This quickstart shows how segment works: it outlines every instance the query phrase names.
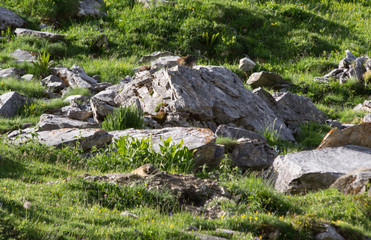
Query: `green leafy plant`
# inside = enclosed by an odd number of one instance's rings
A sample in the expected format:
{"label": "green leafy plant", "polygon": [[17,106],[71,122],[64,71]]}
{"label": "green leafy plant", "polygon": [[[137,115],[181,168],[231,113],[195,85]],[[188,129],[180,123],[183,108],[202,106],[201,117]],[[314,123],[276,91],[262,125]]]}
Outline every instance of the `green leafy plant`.
{"label": "green leafy plant", "polygon": [[202,32],[202,38],[203,38],[205,42],[208,47],[212,47],[216,42],[220,34],[221,33],[212,34],[211,37],[210,37],[208,32],[204,32],[203,34]]}
{"label": "green leafy plant", "polygon": [[142,110],[138,108],[135,104],[131,104],[133,105],[126,106],[122,106],[118,108],[115,109],[112,114],[109,114],[105,119],[102,124],[102,128],[107,131],[119,130],[123,130],[129,128],[142,128],[144,120]]}
{"label": "green leafy plant", "polygon": [[36,60],[32,62],[33,66],[35,67],[37,72],[43,77],[44,77],[50,74],[50,68],[54,66],[54,61],[50,60],[50,56],[51,57],[49,53],[44,52],[42,53],[38,53],[37,59]]}

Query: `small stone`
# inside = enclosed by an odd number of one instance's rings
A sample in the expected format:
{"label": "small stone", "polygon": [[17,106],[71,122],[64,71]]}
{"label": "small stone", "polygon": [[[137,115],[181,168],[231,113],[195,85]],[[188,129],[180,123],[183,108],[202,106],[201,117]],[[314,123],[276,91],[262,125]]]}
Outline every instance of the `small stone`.
{"label": "small stone", "polygon": [[246,72],[250,72],[256,65],[250,58],[246,57],[241,59],[240,58],[239,69],[240,69]]}
{"label": "small stone", "polygon": [[125,211],[120,214],[120,215],[125,217],[129,217],[137,219],[138,217],[138,216],[134,214],[129,212],[130,211]]}
{"label": "small stone", "polygon": [[31,81],[33,79],[34,75],[32,74],[28,74],[24,75],[20,78],[26,80],[27,81]]}

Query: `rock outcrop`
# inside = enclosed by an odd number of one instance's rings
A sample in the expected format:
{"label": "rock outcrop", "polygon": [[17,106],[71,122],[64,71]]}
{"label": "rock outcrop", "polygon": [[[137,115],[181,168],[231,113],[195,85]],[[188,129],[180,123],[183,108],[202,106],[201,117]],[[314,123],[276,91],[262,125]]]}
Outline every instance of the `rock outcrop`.
{"label": "rock outcrop", "polygon": [[0,7],[0,30],[5,30],[9,27],[14,28],[18,27],[22,27],[27,24],[26,23],[24,20],[15,13],[12,11],[3,7]]}
{"label": "rock outcrop", "polygon": [[123,90],[115,97],[115,104],[124,104],[138,100],[144,112],[156,119],[163,126],[182,126],[186,127],[191,126],[205,127],[215,130],[218,125],[232,123],[247,130],[260,131],[266,128],[271,128],[277,130],[281,139],[294,141],[290,130],[285,125],[263,101],[244,87],[242,81],[233,73],[224,67],[208,66],[197,66],[190,68],[183,66],[176,66],[168,69],[164,68],[152,75],[148,72],[141,72],[133,78],[133,80],[124,86]]}
{"label": "rock outcrop", "polygon": [[281,192],[300,193],[305,193],[309,191],[328,188],[338,178],[348,173],[361,168],[371,168],[371,149],[360,146],[347,145],[342,147],[327,148],[316,150],[298,152],[288,154],[284,156],[278,156],[274,161],[270,170],[272,175],[271,176],[275,182],[275,188]]}
{"label": "rock outcrop", "polygon": [[361,169],[354,171],[347,174],[337,179],[331,186],[331,187],[336,188],[345,194],[362,194],[367,193],[370,198],[371,196],[371,187],[370,189],[371,181],[371,169]]}
{"label": "rock outcrop", "polygon": [[15,31],[16,35],[19,36],[33,36],[41,38],[44,38],[52,41],[56,41],[61,40],[65,38],[65,35],[58,34],[47,32],[37,31],[29,29],[19,28],[18,27]]}
{"label": "rock outcrop", "polygon": [[247,84],[251,85],[253,88],[264,87],[275,89],[279,89],[284,88],[289,86],[290,84],[289,82],[284,80],[281,76],[275,73],[267,72],[261,71],[263,72],[257,72],[252,74],[249,78],[246,83]]}
{"label": "rock outcrop", "polygon": [[31,101],[27,97],[23,95],[22,95],[17,92],[7,92],[9,93],[5,93],[0,96],[0,116],[8,118],[13,117],[16,115],[19,109],[24,107],[24,105]]}
{"label": "rock outcrop", "polygon": [[98,128],[99,124],[70,119],[68,118],[58,116],[49,114],[43,114],[40,116],[40,120],[37,125],[38,129],[37,131],[45,131],[58,129],[67,128],[77,128],[81,129],[90,128]]}

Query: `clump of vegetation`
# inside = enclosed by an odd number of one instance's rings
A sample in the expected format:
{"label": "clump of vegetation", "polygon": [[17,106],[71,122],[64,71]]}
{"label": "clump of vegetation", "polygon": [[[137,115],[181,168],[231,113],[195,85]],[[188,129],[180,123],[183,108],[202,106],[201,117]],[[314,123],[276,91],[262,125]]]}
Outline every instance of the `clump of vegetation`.
{"label": "clump of vegetation", "polygon": [[371,71],[367,71],[363,76],[365,84],[365,86],[370,88],[371,84]]}
{"label": "clump of vegetation", "polygon": [[44,52],[42,53],[38,53],[37,58],[36,60],[32,62],[35,68],[37,73],[43,77],[45,77],[49,75],[50,73],[50,68],[54,66],[54,61],[50,60],[51,55],[48,53]]}
{"label": "clump of vegetation", "polygon": [[135,104],[131,104],[133,105],[123,106],[115,109],[112,114],[109,114],[105,119],[102,124],[102,128],[107,131],[120,130],[124,130],[128,128],[142,128],[143,126],[144,120],[142,110],[138,108]]}

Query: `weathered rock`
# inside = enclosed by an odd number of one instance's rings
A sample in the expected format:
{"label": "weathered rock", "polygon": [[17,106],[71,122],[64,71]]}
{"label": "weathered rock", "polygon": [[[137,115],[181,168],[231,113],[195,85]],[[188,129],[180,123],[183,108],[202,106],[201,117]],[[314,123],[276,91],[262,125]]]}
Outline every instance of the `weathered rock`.
{"label": "weathered rock", "polygon": [[118,94],[121,90],[123,90],[125,86],[128,83],[126,82],[121,82],[118,84],[116,84],[108,87],[104,90],[110,90],[114,91]]}
{"label": "weathered rock", "polygon": [[241,59],[240,60],[239,65],[239,69],[240,69],[246,72],[250,72],[256,65],[250,58],[246,57]]}
{"label": "weathered rock", "polygon": [[145,55],[141,57],[142,58],[138,61],[138,65],[139,64],[150,62],[155,60],[161,57],[173,56],[174,55],[170,52],[166,51],[162,52],[160,51],[156,51],[149,55]]}
{"label": "weathered rock", "polygon": [[170,136],[172,141],[177,144],[183,139],[183,146],[186,146],[190,151],[196,150],[196,157],[195,167],[205,164],[210,167],[214,168],[219,166],[220,161],[218,162],[215,161],[215,137],[212,131],[208,129],[196,128],[189,128],[175,127],[173,128],[154,129],[140,130],[134,129],[130,129],[119,131],[112,131],[108,133],[112,134],[114,139],[117,139],[123,136],[129,136],[140,139],[147,138],[151,138],[153,142],[153,149],[158,152],[160,151],[159,145],[165,140]]}
{"label": "weathered rock", "polygon": [[278,156],[274,161],[271,169],[275,183],[275,188],[281,192],[300,193],[304,193],[308,191],[323,189],[328,188],[337,179],[343,175],[360,168],[371,168],[371,149],[362,146],[348,145],[343,147],[331,148],[327,148],[316,150],[296,152],[297,153],[291,153],[284,156]]}
{"label": "weathered rock", "polygon": [[66,85],[64,81],[56,76],[52,75],[49,76],[41,80],[41,83],[42,85],[47,87],[50,91],[56,93],[54,92],[59,92],[66,87]]}
{"label": "weathered rock", "polygon": [[217,181],[209,179],[202,179],[198,178],[193,175],[171,174],[166,172],[162,172],[149,163],[139,168],[128,174],[120,173],[112,173],[101,176],[91,176],[87,174],[82,176],[86,180],[111,182],[124,185],[132,185],[136,183],[146,183],[145,187],[151,190],[168,189],[174,194],[178,196],[181,204],[189,205],[202,206],[206,201],[215,197],[229,197],[229,193],[225,188],[218,185]]}
{"label": "weathered rock", "polygon": [[[97,93],[105,90],[113,85],[112,83],[108,82],[102,82],[100,83],[94,84],[92,87],[92,91]],[[93,79],[97,80],[96,78]]]}
{"label": "weathered rock", "polygon": [[4,30],[8,28],[9,27],[14,28],[18,27],[22,27],[27,24],[26,23],[24,20],[15,13],[12,11],[3,7],[0,7],[0,30]]}
{"label": "weathered rock", "polygon": [[330,225],[327,225],[326,223],[326,231],[322,233],[317,234],[315,238],[317,240],[345,240],[336,230],[335,228]]}
{"label": "weathered rock", "polygon": [[84,88],[91,89],[92,87],[91,83],[88,82],[91,81],[97,84],[96,80],[92,78],[85,74],[85,72],[79,72],[78,68],[73,71],[72,71],[65,67],[55,67],[57,68],[52,68],[51,70],[54,75],[56,75],[65,82],[66,86],[71,86],[71,88]]}
{"label": "weathered rock", "polygon": [[336,188],[345,194],[362,194],[367,192],[368,190],[368,196],[371,197],[371,188],[369,188],[369,187],[371,183],[371,169],[361,169],[354,171],[347,174],[337,179],[331,186],[331,187]]}
{"label": "weathered rock", "polygon": [[254,88],[262,87],[266,87],[276,89],[278,89],[289,86],[290,84],[289,82],[284,80],[281,76],[275,73],[267,72],[262,71],[262,72],[253,73],[249,78],[246,83],[250,85]]}
{"label": "weathered rock", "polygon": [[92,98],[90,101],[91,108],[93,113],[93,117],[95,121],[95,122],[99,123],[104,120],[104,119],[107,115],[112,113],[114,110],[116,108],[102,101]]}
{"label": "weathered rock", "polygon": [[371,59],[370,59],[366,61],[365,65],[366,71],[371,71]]}
{"label": "weathered rock", "polygon": [[31,81],[34,77],[34,75],[32,74],[28,74],[24,75],[20,78],[27,81]]}
{"label": "weathered rock", "polygon": [[19,36],[33,36],[46,39],[53,41],[61,40],[65,38],[65,35],[58,34],[47,32],[37,31],[29,29],[19,28],[18,27],[15,31],[16,35]]}
{"label": "weathered rock", "polygon": [[371,114],[366,114],[368,115],[365,115],[364,119],[363,117],[363,122],[366,123],[371,123]]}
{"label": "weathered rock", "polygon": [[342,123],[341,123],[338,121],[330,119],[327,119],[326,122],[326,124],[332,127],[333,128],[335,128],[342,129],[343,127]]}
{"label": "weathered rock", "polygon": [[74,66],[71,69],[72,73],[73,72],[83,79],[83,80],[92,85],[98,83],[97,80],[87,75],[85,71],[82,67],[76,65],[72,65]]}
{"label": "weathered rock", "polygon": [[346,50],[346,55],[345,60],[349,62],[350,63],[354,62],[355,60],[356,62],[356,57],[354,56],[350,50]]}
{"label": "weathered rock", "polygon": [[23,62],[31,62],[35,60],[36,58],[35,56],[28,51],[23,50],[19,49],[18,49],[13,52],[13,53],[9,54],[16,59],[18,63]]}
{"label": "weathered rock", "polygon": [[134,214],[129,212],[130,211],[125,211],[123,212],[119,215],[126,217],[131,217],[136,219],[137,217],[138,219],[138,216]]}
{"label": "weathered rock", "polygon": [[19,108],[23,108],[26,103],[30,102],[30,101],[26,96],[22,95],[17,92],[7,92],[9,93],[5,93],[0,96],[0,116],[8,118],[13,117],[16,115]]}
{"label": "weathered rock", "polygon": [[248,130],[261,131],[265,128],[272,127],[278,131],[281,139],[288,140],[294,140],[290,130],[285,125],[272,111],[263,101],[244,87],[242,81],[233,73],[224,67],[208,66],[196,66],[192,69],[185,66],[177,66],[167,69],[162,69],[153,75],[142,72],[129,83],[125,85],[123,90],[115,97],[115,103],[120,104],[139,100],[141,107],[144,111],[152,116],[156,116],[162,112],[162,117],[159,123],[164,126],[197,126],[209,128],[215,130],[218,125],[232,123],[237,126],[244,128]]}
{"label": "weathered rock", "polygon": [[229,155],[233,161],[234,165],[244,169],[260,170],[265,169],[271,166],[274,160],[278,155],[276,151],[274,150],[267,144],[263,141],[259,139],[250,139],[242,138],[238,140],[238,144],[232,147],[233,149]]}
{"label": "weathered rock", "polygon": [[88,110],[83,110],[78,107],[66,106],[61,109],[62,113],[67,117],[73,119],[84,121],[93,116],[93,112]]}
{"label": "weathered rock", "polygon": [[321,143],[318,148],[319,149],[330,147],[338,147],[348,145],[357,145],[366,147],[371,148],[371,123],[364,123],[346,128],[342,130],[337,129],[333,129],[326,135]]}
{"label": "weathered rock", "polygon": [[37,125],[38,129],[38,131],[46,131],[65,128],[73,128],[82,129],[91,128],[95,128],[99,127],[99,125],[95,123],[85,122],[71,119],[54,115],[48,114],[43,114],[40,116],[40,120]]}
{"label": "weathered rock", "polygon": [[[37,136],[34,138],[40,143],[60,148],[68,146],[69,147],[75,147],[78,143],[81,148],[85,151],[91,149],[94,145],[98,148],[109,144],[113,137],[102,129],[88,129],[66,128],[48,131],[43,131],[37,132]],[[19,135],[15,142],[20,142],[31,138],[31,134],[23,134]]]}
{"label": "weathered rock", "polygon": [[70,104],[73,100],[73,102],[80,101],[85,101],[86,99],[86,97],[82,95],[72,95],[68,97],[63,101],[66,102],[70,102]]}
{"label": "weathered rock", "polygon": [[359,104],[352,110],[357,111],[362,111],[371,112],[371,100],[366,100],[361,104]]}
{"label": "weathered rock", "polygon": [[20,73],[19,69],[13,68],[9,68],[7,69],[0,69],[0,78],[8,78],[12,77],[14,78],[18,78],[20,77]]}
{"label": "weathered rock", "polygon": [[138,2],[142,4],[143,4],[144,7],[148,8],[152,6],[155,7],[160,4],[169,3],[169,1],[167,0],[135,0]]}
{"label": "weathered rock", "polygon": [[181,57],[177,56],[168,56],[164,57],[161,57],[151,62],[151,69],[158,69],[164,67],[165,67],[169,68],[177,65],[177,60]]}
{"label": "weathered rock", "polygon": [[350,76],[351,77],[355,78],[359,83],[363,84],[364,81],[363,76],[364,72],[365,74],[364,67],[364,63],[366,62],[366,58],[364,57],[360,57],[355,60],[354,68],[353,66],[352,66],[349,72]]}
{"label": "weathered rock", "polygon": [[229,126],[222,124],[216,129],[215,134],[218,137],[227,137],[233,139],[247,138],[248,139],[258,139],[265,143],[267,141],[265,137],[255,132],[246,130],[242,128],[234,127]]}
{"label": "weathered rock", "polygon": [[84,17],[88,16],[91,17],[107,16],[107,14],[101,10],[105,5],[104,1],[102,0],[81,0],[83,1],[79,1],[79,7],[77,15],[79,17]]}
{"label": "weathered rock", "polygon": [[116,91],[110,90],[104,90],[106,91],[102,91],[92,97],[93,98],[106,103],[112,106],[117,106],[117,105],[114,101],[115,96],[116,98],[117,93]]}
{"label": "weathered rock", "polygon": [[278,117],[284,121],[289,128],[294,129],[299,125],[310,122],[315,122],[319,123],[324,124],[327,119],[326,115],[316,107],[310,99],[306,97],[294,94],[290,92],[281,93],[281,92],[274,93],[273,97],[266,91],[261,88],[259,88],[252,91],[261,98]]}

